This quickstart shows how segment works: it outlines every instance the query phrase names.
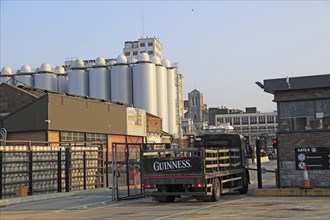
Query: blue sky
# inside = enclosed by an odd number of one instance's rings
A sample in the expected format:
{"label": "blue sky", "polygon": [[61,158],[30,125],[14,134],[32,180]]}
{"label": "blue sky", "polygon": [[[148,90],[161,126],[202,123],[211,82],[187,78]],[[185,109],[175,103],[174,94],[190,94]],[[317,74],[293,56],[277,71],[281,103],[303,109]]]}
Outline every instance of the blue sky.
{"label": "blue sky", "polygon": [[[277,109],[272,95],[263,92],[254,82],[266,79],[323,74],[329,72],[329,1],[14,1],[1,1],[1,12],[0,67],[9,66],[13,69],[19,69],[24,63],[36,68],[46,61],[53,66],[62,65],[67,58],[74,57],[85,59],[94,59],[100,56],[107,58],[115,58],[121,53],[125,41],[136,40],[142,36],[158,37],[163,46],[163,57],[179,64],[179,70],[183,74],[185,96],[195,88],[204,93],[204,102],[210,107],[244,108],[254,106],[263,111],[271,111]],[[142,29],[142,12],[143,10],[144,24]]]}

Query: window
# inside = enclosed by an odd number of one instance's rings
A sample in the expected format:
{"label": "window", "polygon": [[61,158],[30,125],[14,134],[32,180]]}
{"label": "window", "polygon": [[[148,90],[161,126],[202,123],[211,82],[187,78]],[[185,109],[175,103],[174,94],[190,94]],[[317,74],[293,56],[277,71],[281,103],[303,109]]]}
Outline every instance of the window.
{"label": "window", "polygon": [[148,51],[149,56],[150,55],[153,55],[153,51]]}
{"label": "window", "polygon": [[274,116],[267,116],[267,123],[274,123]]}
{"label": "window", "polygon": [[242,116],[242,124],[246,125],[247,123],[248,125],[248,117],[244,116],[243,118]]}
{"label": "window", "polygon": [[107,138],[106,139],[106,135],[104,134],[103,134],[87,133],[86,136],[86,141],[101,141],[105,143]]}
{"label": "window", "polygon": [[65,132],[61,131],[60,138],[61,141],[85,141],[85,137],[84,133],[78,132]]}
{"label": "window", "polygon": [[138,52],[135,51],[134,53],[133,51],[133,55],[138,55]]}
{"label": "window", "polygon": [[316,112],[315,113],[316,125],[316,129],[330,129],[330,99],[327,99],[323,100],[316,100],[315,103],[315,108]]}
{"label": "window", "polygon": [[240,117],[235,117],[233,118],[234,122],[234,125],[239,125],[240,123]]}
{"label": "window", "polygon": [[140,43],[140,47],[145,47],[145,43]]}
{"label": "window", "polygon": [[330,99],[324,99],[320,100],[308,100],[304,101],[284,102],[279,102],[279,128],[278,126],[279,131],[301,130],[322,129],[330,129]]}
{"label": "window", "polygon": [[259,124],[265,124],[265,116],[259,116]]}
{"label": "window", "polygon": [[257,116],[250,116],[250,124],[257,124]]}
{"label": "window", "polygon": [[225,122],[227,123],[231,123],[231,118],[225,118]]}
{"label": "window", "polygon": [[130,56],[130,52],[125,52],[125,56]]}
{"label": "window", "polygon": [[153,46],[153,44],[154,43],[150,42],[149,41],[148,46]]}
{"label": "window", "polygon": [[224,122],[224,118],[217,118],[217,124],[223,124]]}
{"label": "window", "polygon": [[140,54],[145,53],[145,51],[140,51]]}

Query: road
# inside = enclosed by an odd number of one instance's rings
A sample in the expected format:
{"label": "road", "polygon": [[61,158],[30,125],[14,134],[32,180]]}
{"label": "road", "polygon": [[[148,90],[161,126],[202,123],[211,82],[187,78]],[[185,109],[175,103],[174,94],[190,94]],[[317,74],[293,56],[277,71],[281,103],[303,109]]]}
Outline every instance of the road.
{"label": "road", "polygon": [[[252,196],[250,192],[247,195],[233,194],[222,195],[220,201],[216,202],[199,202],[188,197],[179,199],[172,203],[159,203],[154,201],[150,198],[145,198],[130,200],[112,201],[111,195],[111,191],[108,192],[88,194],[76,196],[23,203],[1,208],[0,217],[1,220],[22,219],[38,219],[42,220],[61,219],[65,220],[76,219],[82,220],[89,219],[109,219],[127,220],[129,219],[140,220],[183,219],[267,219],[330,219],[330,198],[322,197],[258,197]],[[254,178],[251,187],[256,187],[256,182]],[[268,187],[267,178],[264,178],[264,182]],[[267,165],[271,166],[271,161]],[[253,172],[250,177],[254,177]]]}

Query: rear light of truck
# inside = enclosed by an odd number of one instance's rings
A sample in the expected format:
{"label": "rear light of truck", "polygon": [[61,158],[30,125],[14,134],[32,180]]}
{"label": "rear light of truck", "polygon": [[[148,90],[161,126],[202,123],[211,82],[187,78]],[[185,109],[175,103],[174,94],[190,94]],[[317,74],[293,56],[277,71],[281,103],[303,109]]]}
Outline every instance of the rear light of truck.
{"label": "rear light of truck", "polygon": [[145,189],[150,189],[154,188],[154,185],[152,184],[145,184]]}
{"label": "rear light of truck", "polygon": [[203,183],[198,183],[194,185],[194,187],[199,188],[204,188],[205,186],[205,184]]}

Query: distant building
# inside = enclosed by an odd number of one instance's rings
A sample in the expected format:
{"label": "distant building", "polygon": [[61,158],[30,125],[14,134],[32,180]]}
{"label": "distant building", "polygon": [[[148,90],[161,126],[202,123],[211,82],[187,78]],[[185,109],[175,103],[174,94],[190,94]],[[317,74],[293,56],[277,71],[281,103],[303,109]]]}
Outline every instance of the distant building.
{"label": "distant building", "polygon": [[203,93],[199,92],[198,90],[194,89],[194,90],[188,93],[188,100],[185,101],[185,122],[183,127],[182,128],[185,132],[187,134],[198,133],[207,128],[208,115],[207,111],[207,107],[203,100]]}
{"label": "distant building", "polygon": [[227,124],[233,126],[234,130],[244,135],[254,136],[256,137],[261,135],[274,136],[277,128],[277,112],[259,112],[256,107],[248,107],[244,111],[236,109],[218,108],[209,108],[209,125],[220,126],[218,125]]}
{"label": "distant building", "polygon": [[162,45],[159,40],[155,37],[151,38],[141,38],[136,41],[125,41],[125,44],[123,50],[123,55],[125,55],[126,56],[128,60],[132,60],[133,58],[137,59],[139,54],[144,52],[148,54],[150,56],[155,56],[159,58],[161,61],[162,57]]}

